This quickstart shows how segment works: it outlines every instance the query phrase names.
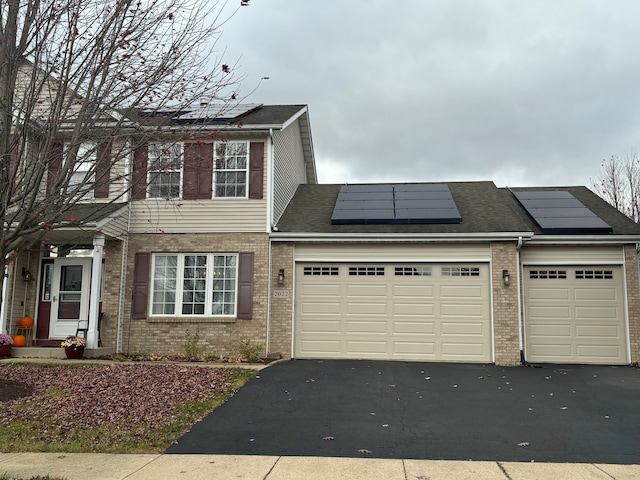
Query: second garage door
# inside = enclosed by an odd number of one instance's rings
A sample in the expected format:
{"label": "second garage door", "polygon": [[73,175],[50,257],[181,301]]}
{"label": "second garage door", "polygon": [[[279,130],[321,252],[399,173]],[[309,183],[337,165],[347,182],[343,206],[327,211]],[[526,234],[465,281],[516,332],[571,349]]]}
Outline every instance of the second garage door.
{"label": "second garage door", "polygon": [[476,362],[488,362],[492,361],[489,280],[489,267],[485,264],[321,264],[298,263],[296,269],[296,280],[294,338],[294,356],[298,358],[346,358]]}
{"label": "second garage door", "polygon": [[625,324],[622,271],[620,266],[601,267],[576,266],[555,266],[544,267],[537,266],[524,268],[525,294],[525,325],[526,359],[531,362],[614,364],[627,364],[627,336]]}

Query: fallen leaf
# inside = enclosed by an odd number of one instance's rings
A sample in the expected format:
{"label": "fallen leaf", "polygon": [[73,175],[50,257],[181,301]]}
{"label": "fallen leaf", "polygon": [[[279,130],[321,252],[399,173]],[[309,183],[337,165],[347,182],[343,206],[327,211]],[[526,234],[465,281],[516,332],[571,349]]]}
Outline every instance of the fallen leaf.
{"label": "fallen leaf", "polygon": [[383,424],[382,427],[384,428],[389,427],[389,424]]}
{"label": "fallen leaf", "polygon": [[569,408],[567,406],[563,406],[562,408],[561,406],[561,410],[566,410]]}
{"label": "fallen leaf", "polygon": [[367,449],[360,449],[359,448],[358,453],[364,454],[368,454],[373,453],[373,452]]}
{"label": "fallen leaf", "polygon": [[387,385],[391,388],[395,388],[397,386],[395,384],[394,384]]}
{"label": "fallen leaf", "polygon": [[415,478],[418,480],[430,480],[430,477],[425,475],[420,475]]}
{"label": "fallen leaf", "polygon": [[326,436],[322,438],[324,439],[323,440],[331,441],[335,439],[334,438],[333,436]]}
{"label": "fallen leaf", "polygon": [[517,446],[524,447],[528,447],[530,445],[529,442],[521,442],[517,444]]}

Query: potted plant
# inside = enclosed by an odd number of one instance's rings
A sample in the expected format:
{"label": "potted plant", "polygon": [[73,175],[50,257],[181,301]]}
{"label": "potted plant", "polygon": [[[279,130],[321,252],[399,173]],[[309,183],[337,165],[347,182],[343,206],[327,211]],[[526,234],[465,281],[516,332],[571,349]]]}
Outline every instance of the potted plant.
{"label": "potted plant", "polygon": [[65,349],[65,354],[68,359],[81,359],[83,355],[86,344],[86,340],[84,338],[76,336],[69,336],[61,343],[61,347]]}
{"label": "potted plant", "polygon": [[0,357],[6,357],[10,356],[13,343],[13,338],[9,335],[1,332],[0,337]]}

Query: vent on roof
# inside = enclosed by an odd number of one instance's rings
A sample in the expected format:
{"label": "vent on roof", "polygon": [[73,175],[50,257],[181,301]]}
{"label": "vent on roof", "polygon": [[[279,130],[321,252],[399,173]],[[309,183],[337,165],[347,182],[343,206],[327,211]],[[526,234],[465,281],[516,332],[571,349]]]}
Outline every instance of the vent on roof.
{"label": "vent on roof", "polygon": [[544,233],[555,234],[591,234],[612,233],[613,229],[604,221],[585,206],[569,192],[544,190],[542,191],[514,191],[513,194],[541,228]]}
{"label": "vent on roof", "polygon": [[462,219],[447,184],[377,184],[375,185],[347,185],[341,186],[331,218],[332,224],[422,224],[461,223]]}

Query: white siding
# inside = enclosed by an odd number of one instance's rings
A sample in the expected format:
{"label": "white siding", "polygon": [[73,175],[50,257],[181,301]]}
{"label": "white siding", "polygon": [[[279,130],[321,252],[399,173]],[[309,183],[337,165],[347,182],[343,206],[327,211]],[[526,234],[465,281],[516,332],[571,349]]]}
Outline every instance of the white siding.
{"label": "white siding", "polygon": [[282,131],[277,131],[273,134],[274,168],[273,203],[273,224],[277,223],[294,194],[298,185],[306,183],[306,175],[301,137],[299,119]]}
{"label": "white siding", "polygon": [[208,233],[231,232],[264,232],[267,207],[267,200],[238,200],[219,199],[213,200],[179,201],[147,200],[133,202],[129,233]]}
{"label": "white siding", "polygon": [[530,247],[524,246],[521,251],[521,259],[523,264],[537,264],[560,265],[592,263],[622,263],[624,259],[623,250],[623,246],[594,247],[596,246],[552,246],[546,247],[538,246]]}
{"label": "white siding", "polygon": [[343,244],[315,244],[297,243],[294,255],[296,260],[323,261],[428,261],[472,261],[491,260],[490,243],[468,244],[384,244],[377,243]]}

